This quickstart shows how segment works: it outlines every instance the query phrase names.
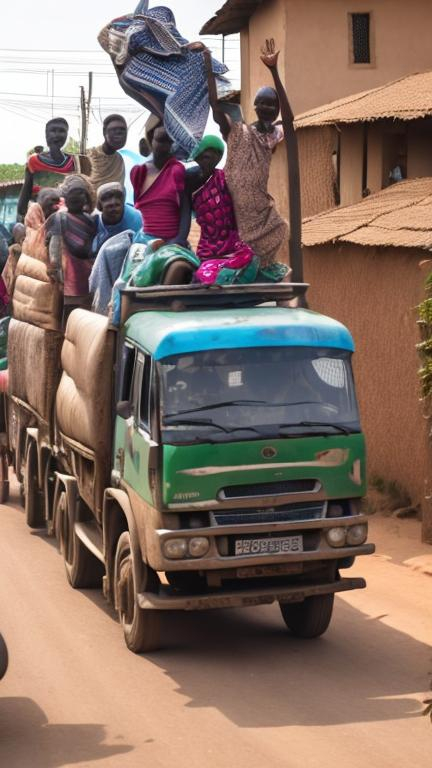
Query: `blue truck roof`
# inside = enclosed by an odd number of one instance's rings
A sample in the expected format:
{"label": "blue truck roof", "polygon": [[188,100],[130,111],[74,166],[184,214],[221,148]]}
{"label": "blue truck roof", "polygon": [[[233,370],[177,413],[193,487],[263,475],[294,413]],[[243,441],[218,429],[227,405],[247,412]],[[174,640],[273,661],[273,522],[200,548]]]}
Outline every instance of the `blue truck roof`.
{"label": "blue truck roof", "polygon": [[248,308],[201,310],[177,312],[159,311],[147,311],[137,312],[128,319],[124,327],[126,337],[158,359],[170,356],[214,349],[285,346],[327,347],[354,351],[354,343],[351,335],[344,325],[328,317],[308,310],[270,306]]}

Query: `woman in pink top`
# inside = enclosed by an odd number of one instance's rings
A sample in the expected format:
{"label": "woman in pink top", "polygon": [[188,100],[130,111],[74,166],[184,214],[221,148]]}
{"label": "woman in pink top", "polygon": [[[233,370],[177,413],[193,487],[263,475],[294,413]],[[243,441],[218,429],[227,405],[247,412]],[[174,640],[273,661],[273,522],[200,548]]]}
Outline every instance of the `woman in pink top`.
{"label": "woman in pink top", "polygon": [[[163,126],[158,126],[154,131],[151,143],[153,155],[152,161],[132,168],[130,176],[134,192],[134,206],[142,213],[144,235],[149,238],[161,238],[167,243],[185,244],[188,232],[182,232],[180,212],[184,198],[185,176],[185,167],[172,154],[172,141]],[[140,235],[139,241],[143,241]]]}

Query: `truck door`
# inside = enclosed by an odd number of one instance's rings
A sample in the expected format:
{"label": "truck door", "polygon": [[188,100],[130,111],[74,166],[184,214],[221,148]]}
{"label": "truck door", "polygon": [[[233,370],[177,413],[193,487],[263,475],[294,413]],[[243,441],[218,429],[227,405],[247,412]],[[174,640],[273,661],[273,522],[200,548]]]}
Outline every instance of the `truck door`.
{"label": "truck door", "polygon": [[124,462],[123,481],[151,505],[153,503],[153,499],[150,481],[153,457],[158,445],[152,440],[151,433],[150,409],[151,405],[151,385],[153,372],[152,357],[138,349],[136,356],[134,367],[131,398],[132,407],[130,416],[126,419],[124,438]]}

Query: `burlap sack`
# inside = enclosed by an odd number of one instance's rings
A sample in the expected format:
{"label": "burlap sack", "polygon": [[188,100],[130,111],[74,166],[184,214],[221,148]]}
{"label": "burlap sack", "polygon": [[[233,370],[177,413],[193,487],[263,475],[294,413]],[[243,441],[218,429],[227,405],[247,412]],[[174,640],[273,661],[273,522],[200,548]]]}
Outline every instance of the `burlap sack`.
{"label": "burlap sack", "polygon": [[10,323],[8,337],[8,355],[9,375],[8,390],[9,394],[14,395],[30,405],[43,420],[50,423],[53,415],[53,408],[55,396],[61,373],[60,364],[60,352],[63,338],[62,334],[54,331],[46,331],[31,324],[22,322],[13,318]]}
{"label": "burlap sack", "polygon": [[63,371],[56,399],[56,414],[59,428],[64,435],[73,439],[93,450],[99,458],[110,460],[111,448],[113,372],[114,358],[114,333],[108,330],[108,318],[82,309],[76,309],[71,314],[67,323],[61,357]]}
{"label": "burlap sack", "polygon": [[22,253],[18,261],[15,275],[16,279],[12,303],[12,314],[18,320],[32,324],[42,329],[56,331],[61,329],[62,297],[60,286],[56,283],[51,282],[47,276],[46,265],[42,262]]}

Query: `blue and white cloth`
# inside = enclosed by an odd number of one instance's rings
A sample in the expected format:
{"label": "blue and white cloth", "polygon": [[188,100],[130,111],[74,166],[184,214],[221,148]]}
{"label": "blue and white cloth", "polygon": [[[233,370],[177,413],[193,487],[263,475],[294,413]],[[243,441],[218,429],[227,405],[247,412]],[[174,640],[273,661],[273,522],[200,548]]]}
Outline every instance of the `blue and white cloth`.
{"label": "blue and white cloth", "polygon": [[[182,159],[190,156],[203,135],[207,121],[209,109],[207,81],[203,53],[190,51],[187,47],[188,42],[176,29],[175,18],[171,10],[163,6],[149,9],[149,0],[141,0],[134,13],[112,21],[99,37],[102,47],[110,54],[123,90],[151,112],[161,118],[169,135],[173,139],[175,155]],[[220,87],[229,90],[229,81],[221,76],[228,71],[225,65],[213,59],[213,69]]]}

